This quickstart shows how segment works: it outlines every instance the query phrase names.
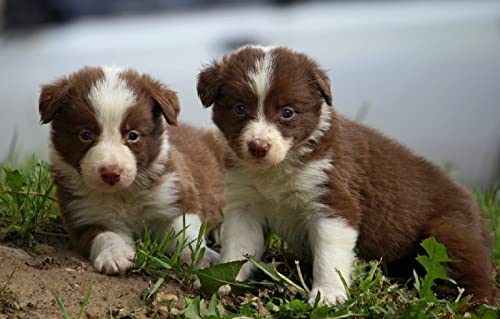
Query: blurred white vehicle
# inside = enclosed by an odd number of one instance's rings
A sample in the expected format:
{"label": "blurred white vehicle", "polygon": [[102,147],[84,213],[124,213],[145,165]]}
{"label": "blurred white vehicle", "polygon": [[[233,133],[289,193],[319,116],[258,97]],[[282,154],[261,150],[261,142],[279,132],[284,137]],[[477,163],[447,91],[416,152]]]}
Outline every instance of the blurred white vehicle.
{"label": "blurred white vehicle", "polygon": [[455,169],[454,174],[460,181],[475,186],[485,186],[500,179],[500,1],[402,1],[387,2],[316,2],[280,8],[261,5],[130,17],[89,19],[17,35],[0,35],[0,127],[2,131],[0,142],[0,161],[6,156],[14,136],[17,152],[23,157],[35,152],[46,159],[49,128],[39,126],[37,104],[40,85],[86,65],[122,65],[150,73],[178,91],[182,105],[181,119],[200,126],[211,126],[210,110],[204,110],[196,96],[196,76],[201,66],[236,46],[248,42],[270,45],[285,45],[307,53],[318,60],[330,73],[336,110],[352,118],[359,117],[366,123],[397,139],[441,166],[449,160]]}

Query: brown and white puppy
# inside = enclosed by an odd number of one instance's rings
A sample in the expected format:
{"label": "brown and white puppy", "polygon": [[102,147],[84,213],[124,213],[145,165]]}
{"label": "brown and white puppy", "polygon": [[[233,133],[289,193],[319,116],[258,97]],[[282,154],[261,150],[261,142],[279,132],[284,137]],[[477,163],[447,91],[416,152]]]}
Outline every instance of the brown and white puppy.
{"label": "brown and white puppy", "polygon": [[[201,219],[207,219],[215,223],[220,222],[219,210],[223,207],[223,161],[219,145],[211,132],[199,130],[184,125],[176,126],[179,109],[177,94],[147,75],[111,67],[87,67],[43,87],[39,101],[39,110],[42,123],[51,123],[51,141],[50,148],[51,170],[57,189],[57,197],[66,227],[74,244],[83,255],[88,256],[97,270],[109,274],[123,273],[134,266],[135,247],[134,241],[141,237],[146,225],[160,237],[173,230],[177,233],[183,229],[183,211],[185,213],[186,234],[188,241],[196,241],[201,225]],[[205,255],[199,266],[206,266],[218,261],[218,253],[206,247]],[[182,255],[186,262],[190,261],[190,251],[186,248]]]}
{"label": "brown and white puppy", "polygon": [[[347,119],[334,112],[329,77],[319,66],[307,56],[282,47],[268,48],[247,46],[227,55],[203,69],[199,75],[198,94],[205,108],[213,105],[213,121],[220,130],[226,143],[225,207],[221,262],[243,259],[245,253],[260,258],[264,251],[264,237],[269,230],[281,235],[296,253],[313,263],[313,286],[308,301],[313,302],[320,291],[322,303],[340,303],[346,300],[346,292],[335,269],[340,270],[349,285],[355,246],[362,258],[395,261],[415,254],[422,239],[433,236],[447,247],[450,255],[456,262],[449,266],[450,274],[470,293],[493,302],[496,291],[492,276],[489,234],[482,222],[481,213],[470,194],[453,182],[435,166],[394,141],[367,127]],[[252,266],[245,264],[240,271],[238,280],[248,279]],[[228,293],[230,288],[224,285],[218,293]]]}

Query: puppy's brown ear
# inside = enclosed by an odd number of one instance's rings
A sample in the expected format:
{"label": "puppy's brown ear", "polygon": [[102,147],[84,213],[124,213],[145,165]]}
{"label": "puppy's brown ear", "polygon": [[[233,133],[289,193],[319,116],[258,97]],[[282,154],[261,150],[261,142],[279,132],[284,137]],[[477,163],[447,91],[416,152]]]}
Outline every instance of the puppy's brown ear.
{"label": "puppy's brown ear", "polygon": [[222,65],[217,62],[213,62],[212,64],[202,69],[198,76],[197,91],[199,97],[204,107],[210,107],[214,102],[216,98],[220,88],[221,72]]}
{"label": "puppy's brown ear", "polygon": [[65,78],[49,84],[43,86],[39,98],[39,105],[40,123],[45,124],[51,122],[62,106],[67,102],[67,98],[70,87],[69,81]]}
{"label": "puppy's brown ear", "polygon": [[328,105],[331,106],[333,105],[331,90],[330,86],[331,86],[330,78],[328,76],[326,72],[317,66],[314,70],[313,73],[314,80],[316,85],[319,90],[321,95],[325,100]]}
{"label": "puppy's brown ear", "polygon": [[158,106],[166,120],[170,125],[177,126],[177,120],[180,110],[180,104],[176,92],[167,88],[167,87],[160,82],[151,78],[150,76],[144,75],[143,78],[146,84],[147,89],[153,100],[156,105]]}

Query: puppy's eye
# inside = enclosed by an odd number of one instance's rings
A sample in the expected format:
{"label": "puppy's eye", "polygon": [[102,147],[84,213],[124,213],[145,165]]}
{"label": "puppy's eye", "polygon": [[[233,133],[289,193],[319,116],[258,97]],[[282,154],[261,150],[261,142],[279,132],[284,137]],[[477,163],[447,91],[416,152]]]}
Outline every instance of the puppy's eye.
{"label": "puppy's eye", "polygon": [[84,130],[80,132],[79,137],[81,141],[85,142],[89,142],[93,141],[94,137],[94,135],[91,131],[87,130]]}
{"label": "puppy's eye", "polygon": [[246,105],[242,104],[243,103],[239,103],[235,105],[233,109],[235,113],[239,116],[245,115],[247,113],[247,109]]}
{"label": "puppy's eye", "polygon": [[128,141],[132,142],[136,142],[138,140],[140,136],[138,132],[136,131],[131,131],[129,132],[127,137]]}
{"label": "puppy's eye", "polygon": [[290,107],[284,107],[281,111],[280,117],[285,120],[289,120],[294,117],[295,113],[294,109]]}

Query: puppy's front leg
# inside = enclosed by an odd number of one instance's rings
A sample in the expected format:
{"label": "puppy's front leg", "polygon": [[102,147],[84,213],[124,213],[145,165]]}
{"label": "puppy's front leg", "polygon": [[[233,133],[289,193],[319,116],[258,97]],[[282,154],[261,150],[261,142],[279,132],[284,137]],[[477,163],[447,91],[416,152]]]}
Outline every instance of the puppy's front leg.
{"label": "puppy's front leg", "polygon": [[[245,255],[250,255],[258,259],[262,257],[265,247],[263,224],[261,219],[257,212],[249,206],[230,209],[226,210],[222,233],[222,241],[221,262],[228,262],[232,261],[243,260]],[[253,270],[253,263],[247,262],[241,268],[235,280],[243,281],[249,278]],[[219,288],[219,295],[225,295],[229,294],[231,289],[229,285],[225,285]]]}
{"label": "puppy's front leg", "polygon": [[310,242],[314,258],[313,263],[313,286],[309,296],[309,303],[314,304],[318,293],[320,293],[320,303],[325,304],[338,304],[346,301],[347,295],[343,284],[336,270],[340,271],[347,284],[350,285],[350,280],[354,255],[354,248],[356,244],[358,234],[356,230],[348,225],[341,218],[320,218],[312,223],[309,232]]}
{"label": "puppy's front leg", "polygon": [[96,270],[108,274],[116,274],[123,273],[135,266],[135,257],[136,251],[133,238],[128,234],[110,231],[104,231],[94,237],[90,247],[90,258]]}

